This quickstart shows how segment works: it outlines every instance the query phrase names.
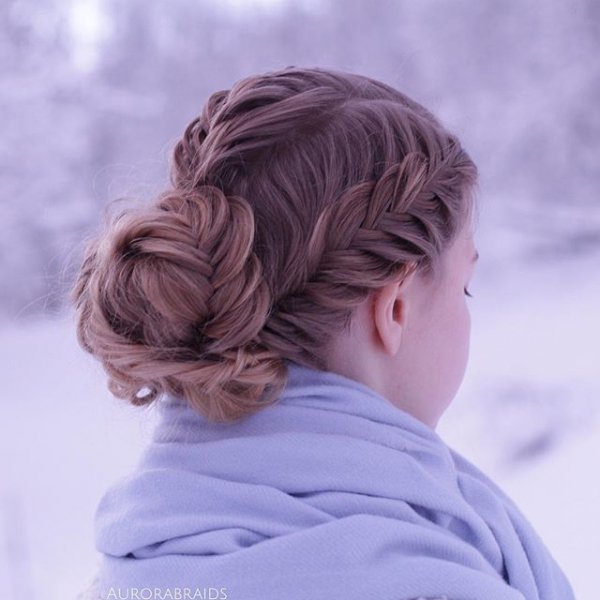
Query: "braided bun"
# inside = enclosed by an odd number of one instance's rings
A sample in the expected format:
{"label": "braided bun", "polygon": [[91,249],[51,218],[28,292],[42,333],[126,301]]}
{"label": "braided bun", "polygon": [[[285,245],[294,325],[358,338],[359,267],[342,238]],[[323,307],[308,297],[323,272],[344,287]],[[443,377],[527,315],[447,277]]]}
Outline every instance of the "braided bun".
{"label": "braided bun", "polygon": [[[276,382],[282,384],[284,372],[280,356],[258,344],[256,337],[264,325],[270,308],[270,294],[262,275],[261,264],[252,249],[254,238],[254,213],[246,201],[238,197],[227,197],[215,187],[203,186],[191,192],[171,191],[163,195],[154,206],[124,210],[86,250],[80,275],[73,292],[75,304],[80,316],[77,333],[81,345],[100,359],[110,377],[109,386],[112,393],[137,405],[149,403],[162,391],[184,396],[211,420],[221,421],[238,418],[270,388],[276,392]],[[143,385],[151,391],[140,399],[137,393]]]}
{"label": "braided bun", "polygon": [[[100,360],[108,374],[111,393],[135,404],[148,404],[162,391],[181,396],[210,420],[230,423],[274,402],[286,382],[286,359],[319,369],[327,369],[326,346],[331,337],[349,325],[354,310],[374,290],[415,270],[435,278],[440,256],[471,214],[478,170],[455,136],[445,129],[428,110],[393,88],[367,77],[331,70],[292,67],[239,80],[230,90],[215,92],[173,148],[170,188],[150,204],[124,210],[89,243],[71,296],[77,312],[77,335],[82,346]],[[150,393],[138,395],[145,386]]]}

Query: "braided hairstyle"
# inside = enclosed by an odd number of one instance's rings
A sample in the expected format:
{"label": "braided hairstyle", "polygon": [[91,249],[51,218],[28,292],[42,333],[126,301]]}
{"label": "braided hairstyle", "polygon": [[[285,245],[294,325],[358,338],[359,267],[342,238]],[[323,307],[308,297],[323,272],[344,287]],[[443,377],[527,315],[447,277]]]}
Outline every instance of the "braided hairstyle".
{"label": "braided hairstyle", "polygon": [[111,393],[136,405],[148,404],[164,391],[182,397],[209,420],[224,423],[239,420],[274,402],[285,384],[287,359],[322,370],[328,368],[324,349],[335,334],[348,327],[354,310],[372,291],[415,270],[424,278],[436,278],[441,256],[471,214],[478,169],[458,141],[425,108],[392,87],[365,76],[321,68],[289,67],[241,79],[229,90],[213,92],[198,117],[191,121],[172,152],[170,186],[150,204],[127,208],[113,218],[88,244],[70,296],[76,311],[78,343],[103,363]]}

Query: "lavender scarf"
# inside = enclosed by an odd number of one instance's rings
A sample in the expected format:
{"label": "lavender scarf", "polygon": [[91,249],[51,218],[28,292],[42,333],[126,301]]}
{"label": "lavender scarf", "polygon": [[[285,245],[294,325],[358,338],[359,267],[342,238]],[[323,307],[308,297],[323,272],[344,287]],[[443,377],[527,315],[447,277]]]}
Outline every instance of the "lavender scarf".
{"label": "lavender scarf", "polygon": [[114,484],[103,497],[96,512],[96,547],[103,555],[98,575],[102,599],[128,600],[137,597],[148,600],[180,599],[225,600],[406,600],[419,596],[466,600],[574,600],[569,582],[526,518],[497,485],[457,452],[448,447],[434,430],[400,409],[367,386],[333,372],[320,372],[288,361],[289,381],[278,402],[236,425],[210,424],[178,398],[168,396],[158,401],[159,420],[152,439],[133,473]]}

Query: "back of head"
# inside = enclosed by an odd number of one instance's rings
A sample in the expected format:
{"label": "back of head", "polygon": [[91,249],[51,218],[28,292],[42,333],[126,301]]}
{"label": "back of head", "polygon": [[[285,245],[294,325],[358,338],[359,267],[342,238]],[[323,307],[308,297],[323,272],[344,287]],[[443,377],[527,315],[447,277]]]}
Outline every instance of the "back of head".
{"label": "back of head", "polygon": [[[319,369],[326,368],[325,346],[330,338],[349,325],[353,310],[375,289],[416,269],[425,277],[436,277],[440,257],[471,214],[478,171],[456,138],[425,108],[388,85],[364,76],[329,69],[289,67],[239,80],[230,90],[214,92],[176,144],[172,157],[171,186],[149,204],[131,207],[116,215],[89,243],[71,295],[76,311],[78,339],[84,348],[100,360],[108,374],[110,392],[135,404],[146,404],[164,392],[183,397],[210,420],[224,422],[240,419],[275,401],[286,381],[286,359]],[[150,393],[138,396],[143,387]]]}

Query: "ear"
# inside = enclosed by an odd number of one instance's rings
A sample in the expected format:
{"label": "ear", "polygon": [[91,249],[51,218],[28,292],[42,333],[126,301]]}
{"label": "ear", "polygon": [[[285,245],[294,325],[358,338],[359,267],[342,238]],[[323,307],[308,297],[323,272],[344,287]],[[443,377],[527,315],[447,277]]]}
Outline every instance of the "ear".
{"label": "ear", "polygon": [[410,302],[409,297],[410,284],[416,273],[413,271],[401,280],[393,281],[373,292],[372,311],[376,338],[381,344],[386,353],[393,357],[398,351],[407,323]]}

